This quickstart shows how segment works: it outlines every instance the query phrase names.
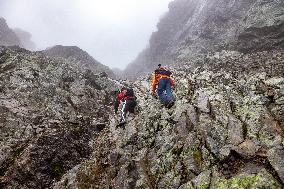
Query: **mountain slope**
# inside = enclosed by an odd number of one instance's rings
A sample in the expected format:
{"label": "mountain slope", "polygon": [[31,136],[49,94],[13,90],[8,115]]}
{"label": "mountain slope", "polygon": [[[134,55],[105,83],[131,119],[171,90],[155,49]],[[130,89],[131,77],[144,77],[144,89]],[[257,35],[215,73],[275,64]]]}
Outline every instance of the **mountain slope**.
{"label": "mountain slope", "polygon": [[[164,109],[156,99],[150,97],[150,76],[135,82],[134,86],[138,99],[140,112],[136,115],[129,116],[125,128],[117,128],[117,116],[111,117],[110,125],[100,133],[93,144],[95,148],[90,159],[77,166],[70,171],[55,185],[55,189],[74,188],[123,188],[127,189],[140,188],[170,188],[183,189],[206,188],[282,188],[284,184],[284,173],[282,168],[284,164],[284,69],[283,65],[284,53],[275,51],[269,52],[254,53],[250,55],[228,51],[220,54],[215,54],[202,61],[194,62],[190,65],[184,64],[172,70],[176,79],[176,88],[174,93],[177,99],[176,104],[170,109]],[[191,69],[194,63],[196,69]]]}
{"label": "mountain slope", "polygon": [[89,69],[95,73],[105,72],[106,73],[111,77],[115,77],[114,74],[111,69],[97,61],[86,52],[75,46],[64,46],[58,45],[47,49],[43,51],[43,53],[50,57],[57,58],[63,58],[67,60],[69,62],[78,67],[78,69],[82,68],[87,69]]}
{"label": "mountain slope", "polygon": [[125,71],[125,73],[136,78],[143,73],[155,68],[158,63],[167,64],[174,64],[195,59],[200,55],[223,50],[232,50],[247,53],[275,49],[283,49],[284,45],[284,2],[280,0],[273,0],[269,1],[263,0],[243,0],[239,1],[231,0],[203,0],[199,1],[191,0],[175,0],[169,4],[169,11],[160,21],[157,26],[158,31],[153,33],[150,40],[150,46],[141,53],[134,62],[129,65]]}
{"label": "mountain slope", "polygon": [[16,47],[11,48],[0,47],[0,141],[0,188],[50,188],[54,181],[60,179],[64,173],[91,155],[92,149],[90,145],[92,140],[96,137],[96,133],[108,124],[109,105],[111,98],[109,92],[113,90],[116,84],[104,76],[97,75],[89,70],[77,67],[65,60],[56,60],[48,58],[42,53],[36,52],[32,52]]}

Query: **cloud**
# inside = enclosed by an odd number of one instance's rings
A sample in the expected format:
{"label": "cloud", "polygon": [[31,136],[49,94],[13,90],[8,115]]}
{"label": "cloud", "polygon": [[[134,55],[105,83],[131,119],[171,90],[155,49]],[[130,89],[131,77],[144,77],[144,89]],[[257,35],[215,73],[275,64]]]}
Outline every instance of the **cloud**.
{"label": "cloud", "polygon": [[140,51],[147,46],[149,38],[152,32],[156,30],[156,25],[160,16],[166,12],[168,4],[171,0],[39,0],[8,0],[0,0],[0,16],[3,16],[11,27],[18,27],[24,29],[32,34],[32,39],[41,50],[57,44],[68,45],[76,45],[90,53],[96,59],[106,65],[113,67],[123,68],[135,58]]}

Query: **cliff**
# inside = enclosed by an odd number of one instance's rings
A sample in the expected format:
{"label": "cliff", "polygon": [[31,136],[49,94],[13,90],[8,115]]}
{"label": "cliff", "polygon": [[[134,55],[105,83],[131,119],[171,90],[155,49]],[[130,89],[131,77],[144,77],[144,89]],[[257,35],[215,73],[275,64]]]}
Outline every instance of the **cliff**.
{"label": "cliff", "polygon": [[284,35],[284,2],[280,0],[273,0],[269,1],[263,0],[242,0],[238,1],[232,0],[202,0],[198,1],[194,0],[175,0],[169,4],[169,11],[160,21],[157,26],[158,30],[152,34],[149,47],[144,50],[125,70],[125,74],[131,77],[136,78],[146,72],[152,71],[158,63],[165,64],[179,64],[182,62],[188,62],[190,65],[190,61],[208,53],[217,52],[224,50],[232,50],[240,52],[247,53],[276,49],[283,49],[284,45],[283,39]]}

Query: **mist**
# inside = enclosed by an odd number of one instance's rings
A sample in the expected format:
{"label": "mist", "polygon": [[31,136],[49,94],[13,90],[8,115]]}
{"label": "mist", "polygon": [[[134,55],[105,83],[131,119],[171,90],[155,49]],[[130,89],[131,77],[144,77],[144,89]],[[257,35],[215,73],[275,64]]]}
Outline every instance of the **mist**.
{"label": "mist", "polygon": [[112,68],[124,69],[147,45],[151,33],[155,31],[159,19],[168,9],[168,3],[173,0],[76,0],[24,0],[0,0],[0,17],[4,17],[11,28],[20,28],[32,34],[32,40],[36,45],[38,50],[42,50],[55,45],[77,46],[86,51],[96,59],[102,63]]}

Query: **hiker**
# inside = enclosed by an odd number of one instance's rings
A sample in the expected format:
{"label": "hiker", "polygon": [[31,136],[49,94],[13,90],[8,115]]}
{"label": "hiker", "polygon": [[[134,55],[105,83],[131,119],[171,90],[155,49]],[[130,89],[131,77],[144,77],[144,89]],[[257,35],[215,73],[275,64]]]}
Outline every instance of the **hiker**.
{"label": "hiker", "polygon": [[120,105],[120,103],[121,105],[123,100],[124,102],[124,98],[127,91],[127,88],[123,87],[122,87],[120,91],[117,95],[114,103],[114,110],[116,115],[118,113],[118,109]]}
{"label": "hiker", "polygon": [[135,97],[134,92],[132,88],[128,89],[127,90],[127,91],[123,100],[124,101],[123,104],[122,108],[121,112],[122,110],[121,120],[120,120],[122,123],[126,121],[126,116],[128,112],[131,113],[135,113],[135,108],[137,104],[136,99],[136,95]]}
{"label": "hiker", "polygon": [[[174,98],[172,94],[171,88],[174,87],[174,80],[170,77],[172,73],[171,72],[167,70],[159,64],[153,75],[152,84],[152,94],[155,98],[156,96],[156,91],[162,104],[166,106],[168,108],[172,107],[174,104]],[[156,90],[157,87],[157,92]],[[166,90],[166,95],[165,93]]]}

